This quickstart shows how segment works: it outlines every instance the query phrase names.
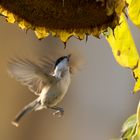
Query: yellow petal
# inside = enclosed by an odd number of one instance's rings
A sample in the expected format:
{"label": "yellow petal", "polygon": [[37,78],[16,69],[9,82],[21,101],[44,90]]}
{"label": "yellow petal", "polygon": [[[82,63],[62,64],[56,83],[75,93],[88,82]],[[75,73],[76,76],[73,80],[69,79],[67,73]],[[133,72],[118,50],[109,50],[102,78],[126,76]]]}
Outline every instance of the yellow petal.
{"label": "yellow petal", "polygon": [[126,1],[129,5],[132,1],[133,0],[126,0]]}
{"label": "yellow petal", "polygon": [[6,22],[13,23],[16,21],[16,20],[13,14],[12,13],[8,13],[7,16],[6,20],[8,21]]}
{"label": "yellow petal", "polygon": [[58,37],[59,36],[61,40],[61,41],[66,42],[67,42],[67,41],[73,34],[74,33],[70,33],[63,31],[59,31]]}
{"label": "yellow petal", "polygon": [[21,20],[23,21],[18,22],[18,26],[22,29],[27,29],[31,27],[31,25],[27,22],[25,20]]}
{"label": "yellow petal", "polygon": [[140,90],[140,79],[137,79],[137,80],[134,87],[133,91],[134,93]]}
{"label": "yellow petal", "polygon": [[112,51],[117,62],[121,65],[125,67],[134,68],[137,64],[139,57],[137,50],[135,46],[135,44],[131,35],[131,33],[130,31],[124,15],[123,13],[120,18],[120,24],[118,27],[117,25],[115,29],[114,30],[114,34],[112,30],[110,32],[109,36],[106,38],[110,45],[112,49]]}
{"label": "yellow petal", "polygon": [[83,40],[85,36],[85,33],[80,32],[76,33],[78,32],[75,33],[74,31],[73,35],[78,38],[78,39]]}
{"label": "yellow petal", "polygon": [[8,13],[8,11],[7,10],[3,10],[1,9],[2,10],[1,14],[6,17],[7,17]]}
{"label": "yellow petal", "polygon": [[1,15],[4,10],[2,6],[0,6],[0,11]]}
{"label": "yellow petal", "polygon": [[131,20],[134,24],[140,28],[140,0],[126,0],[129,5],[128,8],[128,14]]}
{"label": "yellow petal", "polygon": [[49,34],[46,30],[46,28],[42,27],[36,27],[35,29],[35,33],[38,38],[38,39],[42,39],[49,35]]}
{"label": "yellow petal", "polygon": [[138,91],[139,89],[140,91],[140,59],[137,66],[133,71],[134,75],[134,76],[136,80],[135,86],[134,87],[134,91],[133,89],[134,93]]}
{"label": "yellow petal", "polygon": [[12,13],[11,13],[0,6],[0,13],[4,16],[6,17],[7,22],[12,23],[14,23],[16,20],[16,16]]}
{"label": "yellow petal", "polygon": [[115,10],[117,14],[121,15],[122,11],[122,10],[125,6],[126,5],[125,0],[121,1],[123,0],[116,0],[119,2],[115,3],[116,5],[115,6]]}
{"label": "yellow petal", "polygon": [[52,36],[56,36],[56,31],[51,31]]}

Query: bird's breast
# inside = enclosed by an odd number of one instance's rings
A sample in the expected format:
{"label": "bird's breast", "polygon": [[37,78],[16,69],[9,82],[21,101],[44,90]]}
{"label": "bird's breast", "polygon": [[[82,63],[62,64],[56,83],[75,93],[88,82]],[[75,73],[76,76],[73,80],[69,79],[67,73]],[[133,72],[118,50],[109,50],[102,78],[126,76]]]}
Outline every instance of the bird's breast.
{"label": "bird's breast", "polygon": [[49,107],[52,107],[57,105],[64,97],[69,87],[71,81],[70,76],[69,74],[68,76],[66,76],[59,80],[55,85],[50,88],[47,94],[47,103]]}

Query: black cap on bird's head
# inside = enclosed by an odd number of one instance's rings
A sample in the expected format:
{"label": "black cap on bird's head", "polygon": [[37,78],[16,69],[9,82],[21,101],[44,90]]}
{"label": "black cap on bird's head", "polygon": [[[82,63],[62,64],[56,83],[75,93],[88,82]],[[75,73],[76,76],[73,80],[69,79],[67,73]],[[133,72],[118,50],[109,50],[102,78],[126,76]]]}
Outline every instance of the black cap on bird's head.
{"label": "black cap on bird's head", "polygon": [[57,59],[55,63],[55,67],[54,68],[62,61],[66,58],[69,62],[69,59],[71,55],[70,53],[69,55],[65,56],[63,56]]}

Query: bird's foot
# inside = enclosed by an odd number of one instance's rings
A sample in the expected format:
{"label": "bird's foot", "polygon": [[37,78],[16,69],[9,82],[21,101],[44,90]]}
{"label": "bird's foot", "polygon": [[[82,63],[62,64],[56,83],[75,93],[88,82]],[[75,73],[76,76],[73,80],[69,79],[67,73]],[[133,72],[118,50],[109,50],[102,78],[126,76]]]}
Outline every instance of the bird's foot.
{"label": "bird's foot", "polygon": [[59,118],[63,116],[64,114],[64,109],[59,107],[53,107],[52,109],[56,110],[53,114],[55,117],[57,115]]}
{"label": "bird's foot", "polygon": [[18,127],[20,125],[16,122],[14,121],[10,122],[15,126]]}

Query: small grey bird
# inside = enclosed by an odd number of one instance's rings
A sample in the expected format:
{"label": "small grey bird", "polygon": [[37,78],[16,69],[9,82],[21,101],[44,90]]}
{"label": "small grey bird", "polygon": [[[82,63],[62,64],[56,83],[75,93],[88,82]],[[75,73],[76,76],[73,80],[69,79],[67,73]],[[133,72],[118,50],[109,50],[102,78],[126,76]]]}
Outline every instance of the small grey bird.
{"label": "small grey bird", "polygon": [[64,112],[63,108],[57,106],[58,103],[62,100],[66,93],[69,87],[71,80],[71,75],[70,71],[69,60],[71,55],[67,55],[69,56],[63,56],[56,60],[55,64],[54,62],[54,67],[53,72],[52,74],[48,72],[47,71],[47,64],[42,65],[38,65],[29,60],[25,59],[14,59],[9,62],[9,73],[13,76],[19,81],[23,84],[29,87],[29,89],[37,95],[38,95],[38,98],[24,107],[15,118],[12,122],[12,124],[18,127],[19,123],[19,122],[24,115],[30,112],[40,110],[44,108],[48,108],[53,109],[55,110],[54,115],[58,113],[59,115],[63,115]]}

